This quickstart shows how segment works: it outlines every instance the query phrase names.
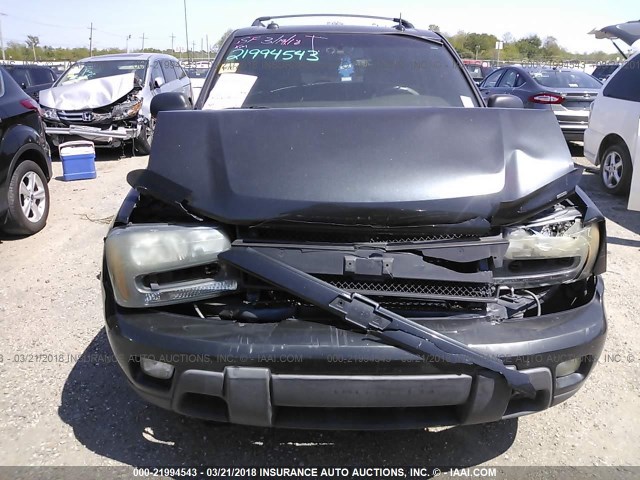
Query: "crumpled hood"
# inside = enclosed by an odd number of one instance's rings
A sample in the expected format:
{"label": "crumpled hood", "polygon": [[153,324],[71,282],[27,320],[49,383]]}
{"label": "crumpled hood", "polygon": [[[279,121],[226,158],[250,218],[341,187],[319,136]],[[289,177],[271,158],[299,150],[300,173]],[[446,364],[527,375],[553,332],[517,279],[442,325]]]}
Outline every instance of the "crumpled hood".
{"label": "crumpled hood", "polygon": [[231,224],[254,224],[270,220],[283,220],[296,222],[385,227],[459,223],[479,218],[490,219],[506,204],[522,214],[518,201],[532,202],[531,196],[541,189],[554,199],[563,195],[575,185],[563,179],[576,170],[553,112],[517,109],[463,108],[406,108],[318,108],[163,112],[159,115],[148,170],[130,180],[135,187],[154,191],[155,179],[169,179],[172,187],[163,186],[164,194],[175,198],[201,214]]}
{"label": "crumpled hood", "polygon": [[44,107],[71,111],[97,108],[109,105],[128,94],[134,87],[134,72],[124,74],[82,81],[76,83],[54,87],[40,92],[40,104]]}

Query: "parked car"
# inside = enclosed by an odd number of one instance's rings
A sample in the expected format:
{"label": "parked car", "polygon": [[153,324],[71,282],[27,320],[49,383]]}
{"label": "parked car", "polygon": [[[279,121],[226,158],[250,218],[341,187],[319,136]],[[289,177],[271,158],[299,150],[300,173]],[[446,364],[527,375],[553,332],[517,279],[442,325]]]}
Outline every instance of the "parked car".
{"label": "parked car", "polygon": [[166,93],[155,96],[150,107],[158,122],[148,168],[129,173],[131,189],[106,236],[102,277],[107,338],[132,388],[152,404],[203,419],[253,425],[327,429],[404,428],[488,422],[537,412],[565,401],[583,385],[602,350],[606,332],[601,273],[605,270],[606,240],[604,216],[577,185],[583,171],[575,167],[552,111],[523,110],[520,99],[497,94],[484,101],[450,44],[440,34],[415,28],[407,19],[376,19],[376,26],[323,23],[308,25],[315,16],[304,15],[301,25],[277,26],[278,17],[258,17],[251,27],[234,31],[221,48],[193,110],[183,94]]}
{"label": "parked car", "polygon": [[194,103],[197,99],[201,91],[210,68],[210,66],[206,66],[186,68],[186,73],[190,80],[193,93],[193,97]]}
{"label": "parked car", "polygon": [[33,65],[28,64],[22,65],[4,65],[4,67],[25,92],[37,101],[39,100],[39,91],[50,88],[58,76],[52,68],[47,66]]}
{"label": "parked car", "polygon": [[[589,125],[584,137],[584,153],[586,158],[593,163],[600,166],[600,176],[604,189],[613,194],[624,195],[629,193],[634,166],[640,154],[637,150],[640,121],[640,54],[636,54],[628,60],[611,76],[601,92],[591,106]],[[614,32],[629,45],[640,39],[640,20],[615,26],[605,27],[603,31]],[[635,35],[633,28],[635,24]]]}
{"label": "parked car", "polygon": [[71,136],[91,140],[98,146],[119,147],[123,142],[133,141],[134,149],[141,154],[149,154],[155,123],[149,112],[149,104],[154,95],[164,92],[181,92],[191,103],[192,95],[190,81],[185,72],[174,57],[162,54],[134,53],[97,56],[84,59],[72,65],[55,83],[52,88],[41,92],[40,98],[48,135],[53,145],[57,146]]}
{"label": "parked car", "polygon": [[463,63],[471,76],[475,83],[479,85],[485,77],[489,74],[496,69],[488,62],[484,61],[471,60],[463,59]]}
{"label": "parked car", "polygon": [[44,127],[37,102],[26,94],[4,68],[0,68],[0,135],[0,230],[13,234],[26,235],[40,231],[46,225],[49,209],[49,196],[48,183],[52,176],[51,160],[49,147],[46,141]]}
{"label": "parked car", "polygon": [[616,70],[621,64],[616,63],[614,64],[607,64],[597,65],[591,74],[595,78],[599,80],[600,82],[604,83]]}
{"label": "parked car", "polygon": [[484,96],[498,93],[516,95],[522,100],[525,108],[538,109],[551,109],[556,117],[566,140],[571,141],[582,141],[588,122],[589,106],[599,91],[602,85],[596,78],[578,70],[547,68],[526,69],[521,67],[512,66],[499,69],[492,73],[481,83],[480,89]]}

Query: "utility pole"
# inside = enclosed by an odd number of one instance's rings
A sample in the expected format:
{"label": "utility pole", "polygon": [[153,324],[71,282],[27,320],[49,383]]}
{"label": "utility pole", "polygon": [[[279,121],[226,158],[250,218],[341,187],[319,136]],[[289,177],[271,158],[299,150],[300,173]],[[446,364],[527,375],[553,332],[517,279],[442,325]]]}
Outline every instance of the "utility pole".
{"label": "utility pole", "polygon": [[90,30],[90,38],[89,36],[90,44],[90,56],[92,56],[92,42],[93,26],[92,21],[89,28]]}
{"label": "utility pole", "polygon": [[34,58],[34,62],[37,62],[35,47],[35,42],[33,42],[32,45],[32,49]]}
{"label": "utility pole", "polygon": [[6,61],[5,54],[5,50],[3,36],[2,32],[1,19],[2,16],[8,16],[5,14],[0,12],[0,44],[2,52],[2,59],[4,63]]}
{"label": "utility pole", "polygon": [[130,34],[126,36],[126,53],[129,53],[129,40],[131,39],[132,35]]}
{"label": "utility pole", "polygon": [[186,42],[187,54],[187,61],[190,62],[189,53],[189,48],[188,50],[189,44],[188,36],[187,15],[186,4],[186,0],[183,0],[184,9],[185,29]]}
{"label": "utility pole", "polygon": [[171,37],[170,35],[171,41],[171,49],[173,53],[174,51],[174,43],[175,35],[172,33]]}
{"label": "utility pole", "polygon": [[142,52],[144,52],[144,46],[145,38],[149,38],[144,36],[146,35],[145,34],[144,31],[142,37],[140,37],[142,41]]}
{"label": "utility pole", "polygon": [[195,61],[195,41],[192,41],[192,48],[191,52],[192,51],[193,58]]}
{"label": "utility pole", "polygon": [[208,33],[206,36],[207,55],[207,60],[210,61],[210,47],[208,39]]}

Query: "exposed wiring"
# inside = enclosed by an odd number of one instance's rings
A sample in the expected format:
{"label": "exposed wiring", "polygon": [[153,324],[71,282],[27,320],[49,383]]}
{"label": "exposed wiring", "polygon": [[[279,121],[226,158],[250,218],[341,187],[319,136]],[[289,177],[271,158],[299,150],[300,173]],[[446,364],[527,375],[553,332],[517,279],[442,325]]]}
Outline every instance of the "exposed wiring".
{"label": "exposed wiring", "polygon": [[525,289],[522,290],[522,291],[530,295],[535,301],[537,305],[537,316],[541,316],[541,303],[537,295],[530,291]]}

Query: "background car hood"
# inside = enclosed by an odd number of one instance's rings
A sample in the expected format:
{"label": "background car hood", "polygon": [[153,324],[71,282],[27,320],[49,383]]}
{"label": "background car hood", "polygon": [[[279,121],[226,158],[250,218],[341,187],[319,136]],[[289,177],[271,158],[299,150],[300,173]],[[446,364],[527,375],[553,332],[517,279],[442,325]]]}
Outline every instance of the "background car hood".
{"label": "background car hood", "polygon": [[[555,180],[563,178],[575,169],[566,144],[552,112],[517,109],[461,108],[318,108],[163,112],[159,114],[148,170],[130,179],[133,186],[149,191],[164,190],[159,196],[171,197],[203,215],[231,224],[254,224],[267,221],[281,221],[383,227],[464,222],[476,218],[491,218],[503,204],[525,198]],[[572,186],[560,183],[551,194],[555,199]]]}
{"label": "background car hood", "polygon": [[110,105],[126,95],[134,89],[134,72],[124,74],[82,81],[76,83],[54,87],[40,92],[40,103],[43,107],[61,110],[85,110]]}

